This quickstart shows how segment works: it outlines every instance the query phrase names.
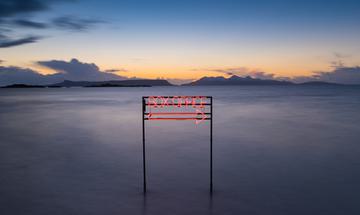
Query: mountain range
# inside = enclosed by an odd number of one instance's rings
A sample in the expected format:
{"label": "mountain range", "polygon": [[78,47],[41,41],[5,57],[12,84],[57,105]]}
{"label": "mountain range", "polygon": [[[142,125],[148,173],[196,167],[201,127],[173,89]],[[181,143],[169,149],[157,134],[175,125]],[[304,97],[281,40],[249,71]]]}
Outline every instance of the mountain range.
{"label": "mountain range", "polygon": [[289,81],[278,80],[253,78],[249,76],[245,77],[241,77],[234,75],[232,77],[226,78],[221,76],[215,77],[204,77],[191,83],[183,84],[183,86],[200,86],[221,85],[339,85],[335,83],[322,82],[318,81],[314,82],[307,82],[299,84],[294,83]]}
{"label": "mountain range", "polygon": [[[4,88],[41,88],[48,87],[52,88],[65,87],[140,87],[163,86],[174,86],[166,80],[160,79],[134,79],[132,80],[122,80],[100,81],[75,81],[65,80],[59,83],[48,85],[34,85],[16,84],[3,87]],[[278,85],[282,86],[293,85],[319,86],[330,85],[342,85],[340,84],[318,81],[306,82],[298,84],[288,81],[267,79],[263,79],[248,77],[241,77],[234,75],[228,78],[226,78],[221,76],[217,77],[204,77],[190,83],[184,84],[181,86],[214,86],[218,85],[222,86],[243,85],[241,86],[256,85],[266,86],[271,85]]]}

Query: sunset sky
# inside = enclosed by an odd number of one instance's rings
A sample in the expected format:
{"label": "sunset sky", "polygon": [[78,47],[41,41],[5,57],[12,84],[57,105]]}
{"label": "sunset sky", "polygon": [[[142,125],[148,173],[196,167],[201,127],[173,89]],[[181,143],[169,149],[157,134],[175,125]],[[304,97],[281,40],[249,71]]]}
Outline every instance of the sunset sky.
{"label": "sunset sky", "polygon": [[82,62],[96,64],[102,71],[116,69],[118,75],[130,77],[195,79],[205,75],[210,76],[225,75],[221,71],[233,70],[243,72],[259,71],[287,77],[311,75],[315,71],[329,71],[334,62],[351,66],[360,65],[360,2],[348,0],[272,0],[255,0],[251,1],[233,0],[154,0],[106,0],[100,1],[92,0],[64,1],[56,0],[50,1],[30,0],[22,7],[18,6],[24,1],[0,0],[0,58],[1,66],[14,66],[31,69],[44,73],[54,73],[52,69],[40,65],[35,62],[56,60],[69,61],[74,58]]}

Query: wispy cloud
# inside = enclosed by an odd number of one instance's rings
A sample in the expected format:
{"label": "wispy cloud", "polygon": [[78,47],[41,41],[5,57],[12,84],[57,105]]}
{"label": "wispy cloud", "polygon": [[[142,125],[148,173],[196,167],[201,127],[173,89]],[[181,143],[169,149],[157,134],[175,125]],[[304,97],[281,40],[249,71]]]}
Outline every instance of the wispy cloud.
{"label": "wispy cloud", "polygon": [[[74,2],[74,0],[0,0],[0,48],[7,48],[36,42],[45,37],[41,36],[38,36],[39,32],[35,33],[30,33],[31,36],[23,35],[21,29],[27,29],[35,31],[51,28],[56,28],[62,30],[78,31],[79,32],[88,30],[100,23],[104,23],[104,21],[97,19],[88,19],[70,15],[64,16],[59,16],[49,21],[35,21],[31,19],[34,15],[50,9],[54,4],[64,2]],[[39,34],[42,35],[43,31]]]}
{"label": "wispy cloud", "polygon": [[348,54],[344,54],[339,52],[334,52],[334,54],[333,54],[335,59],[334,60],[330,62],[332,68],[344,67],[345,63],[344,64],[344,60],[351,57],[352,56]]}
{"label": "wispy cloud", "polygon": [[73,16],[64,16],[60,17],[53,19],[52,23],[57,27],[64,29],[75,31],[83,31],[87,30],[95,25],[100,23],[104,23],[104,21],[97,19],[86,19]]}
{"label": "wispy cloud", "polygon": [[16,19],[18,20],[13,20],[13,24],[20,27],[31,28],[40,29],[44,29],[48,27],[48,25],[46,23],[38,22],[22,19]]}
{"label": "wispy cloud", "polygon": [[17,39],[8,38],[7,36],[0,36],[0,48],[6,48],[20,45],[25,44],[37,42],[38,40],[42,38],[43,37],[37,36],[29,36]]}

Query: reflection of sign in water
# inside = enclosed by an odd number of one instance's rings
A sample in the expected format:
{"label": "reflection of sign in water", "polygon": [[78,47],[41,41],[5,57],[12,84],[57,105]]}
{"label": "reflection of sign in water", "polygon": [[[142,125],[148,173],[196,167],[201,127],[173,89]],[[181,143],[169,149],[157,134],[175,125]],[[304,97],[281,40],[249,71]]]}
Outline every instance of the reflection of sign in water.
{"label": "reflection of sign in water", "polygon": [[144,110],[145,120],[194,120],[197,125],[205,120],[211,120],[211,111],[210,113],[211,106],[211,102],[212,98],[205,96],[151,96],[149,97],[144,97]]}
{"label": "reflection of sign in water", "polygon": [[212,193],[213,188],[212,173],[212,96],[144,96],[142,99],[142,116],[143,122],[142,126],[143,130],[143,184],[144,193],[146,193],[146,175],[145,142],[145,121],[158,120],[188,120],[195,121],[196,124],[200,124],[206,120],[210,120],[210,192]]}

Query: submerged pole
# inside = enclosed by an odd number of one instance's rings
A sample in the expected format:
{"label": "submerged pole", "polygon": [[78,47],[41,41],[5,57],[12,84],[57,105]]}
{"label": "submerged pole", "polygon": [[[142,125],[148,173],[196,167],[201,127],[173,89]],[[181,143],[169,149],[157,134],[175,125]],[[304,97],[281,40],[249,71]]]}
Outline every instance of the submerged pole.
{"label": "submerged pole", "polygon": [[145,115],[146,107],[145,100],[146,99],[142,98],[142,140],[143,144],[142,148],[143,152],[143,193],[145,194],[147,189],[146,184],[146,166],[145,149]]}
{"label": "submerged pole", "polygon": [[213,189],[213,101],[211,96],[210,99],[210,117],[211,115],[210,124],[210,192],[212,195]]}

